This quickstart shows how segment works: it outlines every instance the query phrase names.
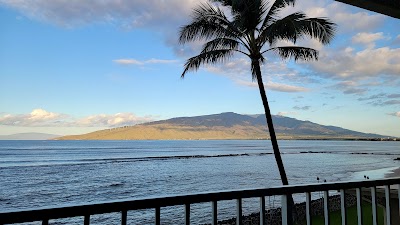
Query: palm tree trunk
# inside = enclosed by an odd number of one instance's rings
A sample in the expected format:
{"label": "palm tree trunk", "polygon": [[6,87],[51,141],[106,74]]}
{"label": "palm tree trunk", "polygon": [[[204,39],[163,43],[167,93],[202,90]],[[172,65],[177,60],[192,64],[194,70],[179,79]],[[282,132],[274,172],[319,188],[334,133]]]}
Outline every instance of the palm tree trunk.
{"label": "palm tree trunk", "polygon": [[[258,61],[252,61],[254,72],[255,72],[261,97],[264,106],[266,121],[267,119],[267,124],[269,131],[274,154],[275,158],[277,164],[281,179],[283,185],[288,185],[288,181],[281,156],[277,140],[273,124],[272,117],[269,106],[262,78],[261,72],[260,65]],[[288,196],[288,205],[288,215],[292,215],[292,220],[288,219],[288,225],[293,225],[293,218],[295,217],[296,211],[294,208],[294,201],[292,195]]]}
{"label": "palm tree trunk", "polygon": [[259,89],[262,101],[264,106],[265,114],[266,119],[272,145],[275,158],[283,185],[288,185],[288,181],[279,149],[279,148],[274,128],[271,114],[266,94],[264,86],[262,79],[260,65],[258,61],[254,62],[253,63],[253,68],[255,71]]}

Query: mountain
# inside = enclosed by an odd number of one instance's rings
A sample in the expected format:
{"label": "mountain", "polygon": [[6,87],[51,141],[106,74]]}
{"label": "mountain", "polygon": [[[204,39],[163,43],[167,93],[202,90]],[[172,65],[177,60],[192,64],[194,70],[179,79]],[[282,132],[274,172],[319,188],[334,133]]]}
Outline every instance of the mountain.
{"label": "mountain", "polygon": [[[195,139],[268,139],[269,135],[265,117],[264,115],[243,115],[230,112],[218,114],[190,117],[182,117],[146,123],[138,125],[115,128],[103,130],[81,135],[74,135],[55,138],[58,140],[164,140],[171,139],[169,140],[184,139],[184,140]],[[273,116],[275,130],[279,139],[367,139],[384,138],[384,136],[373,134],[368,134],[349,130],[338,127],[321,125],[308,121],[303,121],[292,118],[281,116]]]}
{"label": "mountain", "polygon": [[60,137],[60,135],[49,134],[43,133],[17,133],[19,134],[5,135],[0,135],[0,140],[45,140],[54,139]]}

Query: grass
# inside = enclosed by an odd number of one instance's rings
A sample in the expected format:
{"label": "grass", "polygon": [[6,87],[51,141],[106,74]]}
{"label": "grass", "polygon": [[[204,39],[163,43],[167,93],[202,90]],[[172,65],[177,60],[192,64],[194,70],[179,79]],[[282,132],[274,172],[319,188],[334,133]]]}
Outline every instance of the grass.
{"label": "grass", "polygon": [[[372,207],[370,203],[365,202],[362,204],[363,214],[363,225],[373,225],[372,220]],[[357,206],[353,206],[348,208],[347,209],[347,224],[351,225],[353,224],[357,224]],[[341,223],[341,214],[340,210],[335,212],[331,212],[330,215],[330,224],[333,225],[340,225]],[[378,225],[384,225],[384,209],[380,207],[378,207]],[[312,219],[312,224],[315,225],[324,225],[324,217],[322,216],[314,216]],[[305,221],[302,225],[307,223]]]}

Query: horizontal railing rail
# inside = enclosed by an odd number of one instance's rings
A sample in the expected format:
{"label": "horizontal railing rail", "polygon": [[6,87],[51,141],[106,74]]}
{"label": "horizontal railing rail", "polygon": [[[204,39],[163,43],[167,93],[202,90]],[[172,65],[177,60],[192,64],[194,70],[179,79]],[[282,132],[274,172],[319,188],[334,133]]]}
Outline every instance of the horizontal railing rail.
{"label": "horizontal railing rail", "polygon": [[[38,221],[42,221],[42,224],[48,224],[49,219],[57,219],[82,216],[84,219],[84,224],[89,224],[91,215],[119,212],[121,213],[121,224],[126,224],[127,211],[145,209],[155,209],[156,218],[155,219],[155,224],[160,224],[160,208],[170,206],[176,206],[181,205],[185,206],[185,220],[186,224],[190,224],[190,204],[212,202],[212,212],[213,214],[212,223],[216,225],[217,211],[217,202],[225,200],[237,200],[237,217],[241,225],[242,209],[242,199],[249,198],[260,198],[260,217],[263,218],[265,211],[265,201],[264,197],[278,195],[283,196],[282,200],[282,210],[283,214],[282,219],[285,220],[291,218],[285,215],[287,204],[287,196],[300,193],[305,193],[308,206],[309,208],[310,193],[315,192],[324,192],[325,200],[328,196],[330,191],[340,191],[341,195],[344,196],[345,190],[356,189],[357,198],[361,198],[360,193],[361,188],[371,188],[371,195],[375,204],[374,198],[376,197],[375,189],[379,186],[385,187],[385,193],[390,191],[389,185],[400,185],[400,178],[391,178],[389,179],[342,182],[311,184],[291,185],[276,187],[256,189],[226,191],[162,197],[106,202],[92,204],[68,206],[48,208],[42,208],[30,210],[12,211],[0,212],[0,224],[9,224]],[[389,198],[387,193],[385,198]],[[308,220],[311,216],[307,215]]]}

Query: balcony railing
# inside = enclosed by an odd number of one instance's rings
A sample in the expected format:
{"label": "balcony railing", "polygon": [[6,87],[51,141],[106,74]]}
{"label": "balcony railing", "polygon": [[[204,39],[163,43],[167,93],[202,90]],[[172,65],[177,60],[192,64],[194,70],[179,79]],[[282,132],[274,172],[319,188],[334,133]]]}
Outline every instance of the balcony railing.
{"label": "balcony railing", "polygon": [[[351,193],[356,196],[358,225],[362,225],[362,202],[363,198],[367,198],[372,205],[372,213],[373,224],[377,225],[377,199],[381,194],[384,200],[383,205],[385,208],[385,225],[396,225],[391,221],[398,221],[399,213],[400,178],[392,178],[390,179],[374,180],[328,183],[284,186],[261,189],[241,190],[206,193],[164,197],[119,201],[54,208],[48,208],[10,212],[0,212],[0,224],[10,224],[27,222],[40,221],[44,225],[49,224],[49,220],[56,219],[74,217],[82,217],[84,225],[90,224],[90,217],[93,215],[118,212],[121,216],[120,222],[123,225],[127,224],[127,212],[132,210],[151,209],[155,209],[155,217],[154,224],[158,225],[162,223],[160,214],[163,207],[174,206],[185,206],[184,219],[186,225],[189,225],[191,221],[190,209],[192,204],[209,202],[212,215],[209,220],[211,224],[217,225],[218,217],[217,205],[219,201],[228,200],[236,200],[236,225],[243,224],[242,219],[242,200],[249,198],[259,198],[260,208],[255,210],[260,211],[260,225],[266,224],[265,196],[282,196],[281,205],[282,225],[287,225],[288,221],[292,219],[292,215],[288,215],[288,208],[289,196],[295,194],[303,193],[305,198],[306,208],[306,224],[311,225],[311,194],[319,192],[323,192],[323,213],[325,225],[329,225],[329,194],[337,190],[340,194],[340,202],[342,225],[347,225],[346,214],[346,193]],[[391,207],[396,208],[396,212],[391,211]],[[397,200],[394,206],[393,199]]]}

